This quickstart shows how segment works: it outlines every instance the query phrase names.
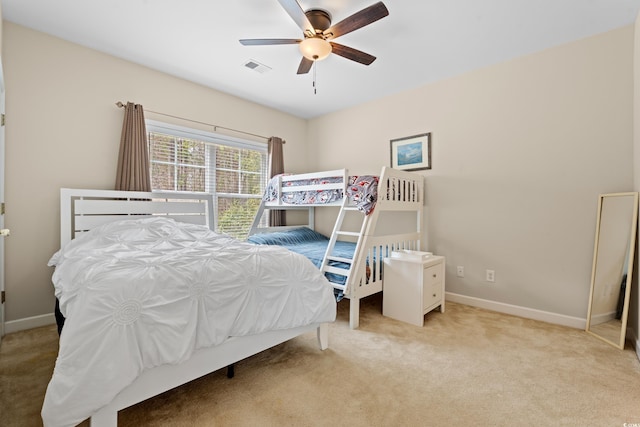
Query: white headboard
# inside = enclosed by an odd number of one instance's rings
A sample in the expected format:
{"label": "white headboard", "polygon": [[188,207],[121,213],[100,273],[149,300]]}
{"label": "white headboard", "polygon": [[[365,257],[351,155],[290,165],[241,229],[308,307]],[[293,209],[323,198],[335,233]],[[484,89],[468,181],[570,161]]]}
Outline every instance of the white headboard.
{"label": "white headboard", "polygon": [[128,216],[135,216],[135,219],[161,215],[169,217],[179,221],[208,226],[211,230],[215,229],[213,210],[213,195],[207,193],[145,192],[61,188],[60,193],[61,237],[61,245],[73,239],[76,235],[108,222],[124,219]]}

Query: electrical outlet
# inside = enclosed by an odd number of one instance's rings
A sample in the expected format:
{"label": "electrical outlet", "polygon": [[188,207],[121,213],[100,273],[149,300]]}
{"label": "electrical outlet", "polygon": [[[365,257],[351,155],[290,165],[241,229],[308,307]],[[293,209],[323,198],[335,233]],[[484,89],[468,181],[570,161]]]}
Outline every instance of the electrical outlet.
{"label": "electrical outlet", "polygon": [[464,277],[464,267],[462,266],[457,266],[457,277]]}
{"label": "electrical outlet", "polygon": [[495,271],[493,270],[486,270],[486,281],[489,282],[495,282]]}

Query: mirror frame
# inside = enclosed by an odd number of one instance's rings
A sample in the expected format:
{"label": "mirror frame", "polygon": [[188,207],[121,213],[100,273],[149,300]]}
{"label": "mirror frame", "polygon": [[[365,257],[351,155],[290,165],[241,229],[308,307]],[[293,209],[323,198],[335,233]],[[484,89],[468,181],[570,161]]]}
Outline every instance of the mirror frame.
{"label": "mirror frame", "polygon": [[[635,258],[637,223],[638,225],[638,192],[627,192],[625,193],[616,193],[600,194],[598,201],[598,206],[593,260],[588,311],[585,330],[592,335],[620,349],[624,349],[625,344],[632,276]],[[606,198],[617,197],[627,197],[632,196],[634,201],[631,222],[631,232],[629,238],[629,243],[626,262],[627,268],[627,273],[622,315],[620,336],[618,342],[614,342],[592,331],[591,324],[592,306],[593,308],[595,282],[596,278],[596,269],[598,258],[598,250],[600,238],[601,216],[603,203]]]}

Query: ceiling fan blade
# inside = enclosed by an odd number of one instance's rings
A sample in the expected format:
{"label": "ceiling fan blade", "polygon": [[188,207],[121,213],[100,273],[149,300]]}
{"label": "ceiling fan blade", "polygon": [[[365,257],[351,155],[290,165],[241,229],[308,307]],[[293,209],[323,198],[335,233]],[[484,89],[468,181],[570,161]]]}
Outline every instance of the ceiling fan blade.
{"label": "ceiling fan blade", "polygon": [[296,44],[302,41],[298,39],[242,39],[239,40],[241,44],[246,46],[259,45],[275,45],[292,44]]}
{"label": "ceiling fan blade", "polygon": [[309,72],[313,64],[313,61],[306,58],[307,57],[302,57],[298,70],[297,69],[297,74],[305,74]]}
{"label": "ceiling fan blade", "polygon": [[302,30],[304,34],[316,35],[315,30],[308,19],[299,3],[295,0],[278,0],[280,4],[294,21]]}
{"label": "ceiling fan blade", "polygon": [[375,62],[376,57],[366,53],[350,47],[339,44],[334,42],[330,42],[332,49],[332,53],[336,54],[343,57],[365,65],[370,65],[374,60]]}
{"label": "ceiling fan blade", "polygon": [[328,41],[368,25],[384,17],[388,16],[389,12],[383,2],[379,2],[359,11],[327,29],[323,33]]}

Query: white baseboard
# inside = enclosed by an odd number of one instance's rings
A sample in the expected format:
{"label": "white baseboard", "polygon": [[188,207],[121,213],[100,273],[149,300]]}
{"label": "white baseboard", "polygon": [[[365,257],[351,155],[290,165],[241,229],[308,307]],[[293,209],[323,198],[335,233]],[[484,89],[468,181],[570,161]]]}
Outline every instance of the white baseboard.
{"label": "white baseboard", "polygon": [[49,314],[41,315],[10,321],[5,322],[4,329],[5,334],[17,332],[34,328],[55,324],[56,322],[54,312]]}
{"label": "white baseboard", "polygon": [[448,292],[446,292],[445,300],[463,304],[521,317],[548,322],[549,323],[561,325],[584,330],[586,327],[586,317],[583,319],[534,309],[497,302]]}

